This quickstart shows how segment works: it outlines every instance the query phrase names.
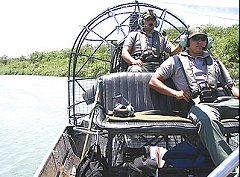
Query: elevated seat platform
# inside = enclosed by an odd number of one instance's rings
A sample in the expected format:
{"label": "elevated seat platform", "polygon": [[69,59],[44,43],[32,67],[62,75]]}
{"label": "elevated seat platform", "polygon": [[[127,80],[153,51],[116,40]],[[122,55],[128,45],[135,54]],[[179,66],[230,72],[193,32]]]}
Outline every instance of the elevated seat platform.
{"label": "elevated seat platform", "polygon": [[[111,115],[110,115],[105,114],[104,116],[103,110],[100,109],[99,112],[98,116],[96,120],[96,124],[102,129],[105,129],[113,133],[114,132],[137,133],[135,132],[142,133],[161,133],[162,135],[177,134],[193,133],[197,133],[197,129],[196,128],[191,122],[191,120],[177,116],[170,115],[170,116],[165,115],[161,115],[160,112],[156,111],[150,111],[136,112],[134,117],[125,117],[127,118],[119,117],[115,117]],[[151,114],[148,113],[151,112],[155,112]]]}
{"label": "elevated seat platform", "polygon": [[[163,146],[159,143],[163,140],[166,149],[171,149],[173,146],[170,141],[172,136],[178,136],[182,142],[186,140],[190,142],[189,136],[198,136],[197,132],[197,128],[189,119],[178,116],[182,108],[187,110],[188,104],[185,102],[179,102],[174,98],[159,93],[149,87],[149,81],[153,74],[154,73],[143,73],[121,72],[101,76],[99,80],[101,84],[98,97],[98,105],[94,109],[94,120],[95,128],[102,130],[107,133],[106,157],[108,161],[110,172],[119,167],[118,158],[123,151],[124,147],[128,147],[134,145],[129,143],[129,139],[140,138],[134,142],[139,142],[136,145],[141,147],[146,146]],[[112,114],[114,107],[117,103],[126,104],[129,102],[135,108],[135,116],[131,117],[117,117]],[[224,133],[230,137],[230,133],[238,133],[239,129],[239,123],[236,119],[230,118],[222,121],[224,125]],[[165,82],[169,86],[174,87],[174,85],[170,79]],[[174,144],[179,143],[178,139]]]}

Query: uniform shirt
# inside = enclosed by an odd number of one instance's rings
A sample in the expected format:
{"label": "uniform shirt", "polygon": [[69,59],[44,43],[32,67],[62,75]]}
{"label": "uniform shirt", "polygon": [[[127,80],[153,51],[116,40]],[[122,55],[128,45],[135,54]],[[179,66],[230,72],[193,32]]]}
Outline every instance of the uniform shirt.
{"label": "uniform shirt", "polygon": [[[179,90],[185,90],[189,89],[184,73],[179,60],[173,57],[170,57],[170,58],[163,62],[160,66],[156,71],[157,73],[166,79],[171,77],[173,81],[178,91]],[[206,52],[204,52],[202,56],[192,57],[186,52],[181,52],[180,55],[184,55],[187,56],[190,61],[190,65],[192,66],[192,70],[196,80],[198,83],[207,80],[207,66],[204,59],[210,56],[210,54]],[[219,61],[223,69],[223,72],[225,76],[228,85],[233,84],[235,84],[234,83],[229,73],[224,65]],[[220,68],[216,65],[215,65],[216,70],[218,79],[218,83],[223,83],[223,78],[221,74]]]}
{"label": "uniform shirt", "polygon": [[160,33],[155,30],[154,30],[148,35],[142,30],[139,31],[131,32],[126,38],[124,42],[123,46],[128,46],[131,50],[131,55],[142,54],[143,51],[152,51],[154,56],[157,57],[161,50],[166,51],[164,52],[170,53],[173,46],[173,45],[171,42],[167,41],[163,43],[164,45],[165,46],[161,46],[163,48],[160,48],[160,42],[161,43],[159,39]]}

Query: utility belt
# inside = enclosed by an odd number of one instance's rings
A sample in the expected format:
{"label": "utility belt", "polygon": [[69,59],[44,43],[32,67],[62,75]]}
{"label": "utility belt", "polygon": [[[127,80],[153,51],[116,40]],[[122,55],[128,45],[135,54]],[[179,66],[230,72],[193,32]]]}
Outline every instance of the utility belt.
{"label": "utility belt", "polygon": [[150,62],[160,62],[162,59],[160,57],[156,57],[152,55],[147,55],[149,56],[138,54],[136,54],[132,57],[137,60],[138,59],[140,59],[143,63]]}
{"label": "utility belt", "polygon": [[210,103],[214,102],[217,98],[218,97],[218,93],[217,90],[212,90],[208,88],[202,88],[200,91],[199,95],[200,97],[200,102],[203,103]]}
{"label": "utility belt", "polygon": [[205,103],[210,103],[214,102],[217,98],[217,97],[222,96],[232,96],[232,94],[231,89],[227,86],[229,85],[223,85],[225,86],[220,85],[219,84],[217,89],[211,89],[207,83],[204,83],[204,85],[199,84],[200,88],[199,94],[200,98],[200,102]]}

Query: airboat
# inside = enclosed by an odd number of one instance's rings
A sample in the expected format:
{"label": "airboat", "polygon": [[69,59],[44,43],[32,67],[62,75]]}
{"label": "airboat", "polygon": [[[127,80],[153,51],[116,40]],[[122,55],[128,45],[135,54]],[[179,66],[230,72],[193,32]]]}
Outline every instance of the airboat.
{"label": "airboat", "polygon": [[[58,139],[50,149],[34,176],[37,177],[55,177],[59,176],[72,177],[76,177],[76,170],[81,161],[91,145],[95,143],[99,144],[102,153],[106,160],[108,165],[109,177],[128,176],[126,164],[133,160],[133,156],[142,155],[139,150],[143,147],[162,147],[167,150],[171,149],[179,143],[185,141],[194,144],[194,140],[197,135],[197,128],[187,119],[177,116],[173,110],[175,99],[160,94],[149,88],[148,82],[153,73],[132,73],[126,72],[126,64],[121,57],[121,51],[123,43],[128,33],[138,29],[138,19],[146,9],[153,9],[160,20],[160,24],[157,28],[162,35],[166,35],[173,44],[177,44],[181,35],[185,32],[189,25],[182,19],[168,10],[154,5],[135,1],[135,2],[123,4],[108,8],[88,22],[85,26],[81,26],[81,30],[76,39],[71,50],[68,71],[68,109],[69,123],[61,133]],[[239,164],[238,142],[234,138],[239,134],[239,122],[230,118],[223,121],[226,138],[233,150],[233,154],[219,167],[206,166],[202,167],[177,167],[167,164],[158,169],[158,176],[174,177],[189,176],[226,176],[234,170]],[[123,117],[118,117],[113,115],[113,110],[116,103],[131,104],[134,108],[135,116]]]}

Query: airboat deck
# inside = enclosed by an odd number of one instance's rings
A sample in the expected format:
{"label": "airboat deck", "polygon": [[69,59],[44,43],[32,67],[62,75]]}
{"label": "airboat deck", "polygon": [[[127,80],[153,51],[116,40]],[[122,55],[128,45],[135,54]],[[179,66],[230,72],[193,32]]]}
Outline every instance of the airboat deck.
{"label": "airboat deck", "polygon": [[[180,109],[173,98],[160,94],[149,88],[148,84],[149,80],[153,73],[131,73],[125,72],[126,65],[121,58],[121,50],[123,42],[129,32],[138,29],[137,21],[143,11],[149,8],[154,10],[161,22],[158,28],[160,33],[165,33],[165,29],[169,29],[174,33],[168,34],[168,38],[174,43],[178,41],[180,36],[186,31],[188,24],[169,10],[152,5],[136,1],[134,2],[115,6],[107,9],[90,21],[87,25],[83,26],[74,44],[70,55],[68,77],[68,112],[70,125],[65,129],[49,152],[34,177],[59,176],[63,176],[74,177],[79,163],[84,154],[92,144],[97,142],[100,146],[102,151],[108,162],[110,177],[127,176],[127,170],[124,164],[132,161],[124,155],[126,148],[140,148],[146,146],[156,146],[163,147],[168,150],[184,140],[194,144],[198,141],[197,128],[193,125],[189,119],[179,117],[177,114],[189,105],[181,105]],[[213,169],[212,167],[206,168],[177,168],[167,165],[161,169],[159,174],[164,177],[177,177],[193,175],[198,176],[207,176]],[[235,141],[233,135],[238,137],[239,123],[233,117],[222,121],[224,125],[224,131],[226,138],[233,150],[239,147],[238,141]],[[135,110],[135,117],[119,117],[113,116],[112,112],[115,105],[118,102],[126,104],[125,100],[131,103]],[[171,80],[166,82],[172,86]],[[229,168],[229,172],[233,169]]]}

